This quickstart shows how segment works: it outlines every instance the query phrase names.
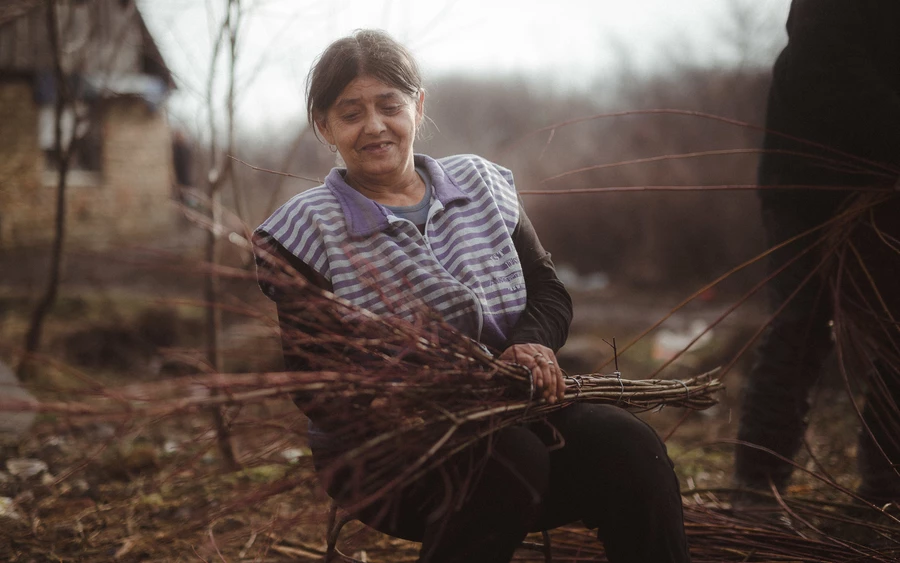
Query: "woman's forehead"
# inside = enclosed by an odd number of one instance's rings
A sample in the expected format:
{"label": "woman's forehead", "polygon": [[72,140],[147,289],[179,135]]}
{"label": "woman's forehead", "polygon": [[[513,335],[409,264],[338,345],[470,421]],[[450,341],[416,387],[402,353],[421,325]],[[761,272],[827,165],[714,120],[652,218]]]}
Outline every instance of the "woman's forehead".
{"label": "woman's forehead", "polygon": [[402,99],[404,94],[398,89],[368,75],[364,75],[357,78],[350,82],[338,96],[335,102],[335,106],[354,104],[369,100],[373,100],[377,101],[381,100]]}

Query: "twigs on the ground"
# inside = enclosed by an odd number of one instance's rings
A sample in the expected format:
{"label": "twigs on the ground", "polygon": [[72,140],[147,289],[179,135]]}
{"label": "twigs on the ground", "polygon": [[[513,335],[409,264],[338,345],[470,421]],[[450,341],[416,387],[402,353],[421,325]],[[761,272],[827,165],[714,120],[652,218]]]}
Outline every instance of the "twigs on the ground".
{"label": "twigs on the ground", "polygon": [[[813,499],[795,498],[784,499],[789,511],[783,510],[771,496],[765,496],[756,503],[735,508],[732,504],[744,491],[729,489],[719,489],[715,491],[683,491],[684,496],[697,499],[686,503],[684,509],[687,535],[693,563],[751,562],[854,563],[861,561],[886,563],[896,561],[900,554],[900,529],[889,525],[884,516],[863,506],[837,505]],[[553,532],[554,561],[561,563],[580,561],[606,561],[602,548],[592,539],[593,532],[577,526],[570,526]],[[821,531],[815,532],[797,521],[798,517],[815,524]],[[845,538],[828,533],[839,528]]]}
{"label": "twigs on the ground", "polygon": [[[721,384],[715,371],[684,380],[628,379],[615,375],[593,374],[568,376],[564,400],[554,404],[533,400],[529,374],[523,367],[504,362],[414,302],[395,305],[412,313],[412,320],[367,312],[278,269],[276,262],[262,280],[279,297],[282,337],[292,371],[268,373],[213,373],[118,387],[89,386],[82,394],[72,391],[67,400],[11,404],[0,399],[0,409],[39,410],[75,429],[105,422],[165,421],[187,419],[213,405],[251,410],[293,397],[321,428],[326,428],[345,449],[319,477],[350,469],[357,475],[357,508],[372,503],[503,428],[532,421],[577,402],[607,403],[639,412],[667,407],[701,410],[712,406]],[[314,482],[308,457],[304,473],[295,462],[277,457],[292,437],[295,443],[304,435],[280,413],[242,422],[254,435],[243,445],[247,471],[223,475],[204,469],[210,444],[204,428],[196,429],[197,439],[182,442],[177,465],[170,458],[152,465],[159,475],[154,483],[138,480],[115,486],[90,484],[90,502],[69,491],[69,480],[40,485],[48,496],[18,501],[32,530],[0,531],[0,544],[6,539],[25,546],[30,536],[41,537],[65,553],[97,553],[97,560],[125,547],[120,538],[130,537],[126,555],[140,557],[164,546],[188,546],[190,538],[205,536],[209,543],[204,558],[254,561],[316,553],[324,533],[310,524],[321,519],[327,500],[318,489],[318,497],[297,499]],[[760,508],[734,510],[733,491],[686,491],[685,518],[694,562],[799,561],[806,563],[897,560],[900,555],[900,532],[895,521],[870,506],[789,497]],[[604,560],[602,548],[590,531],[567,528],[554,532],[554,562]],[[248,506],[263,517],[244,530],[227,517]],[[299,521],[316,531],[303,541],[251,540],[247,537],[296,537]],[[140,535],[165,518],[187,522]],[[874,292],[869,308],[888,309]],[[867,275],[857,277],[859,285],[875,285]],[[268,473],[269,464],[295,469]],[[884,353],[882,361],[897,365],[896,357]],[[881,333],[897,331],[889,322]],[[876,232],[881,239],[893,241],[889,234]]]}
{"label": "twigs on the ground", "polygon": [[[532,398],[531,376],[526,368],[498,360],[495,353],[470,340],[425,309],[413,307],[413,322],[388,315],[378,316],[354,306],[293,276],[281,274],[262,279],[287,296],[280,306],[281,333],[291,371],[267,373],[206,373],[159,381],[109,387],[92,385],[61,400],[14,404],[0,400],[0,408],[39,411],[64,422],[70,430],[112,423],[132,427],[190,418],[214,405],[236,409],[265,409],[269,403],[294,398],[313,419],[347,448],[325,472],[349,469],[360,475],[358,506],[372,503],[502,428],[528,422],[578,402],[611,404],[639,412],[668,406],[700,410],[713,405],[720,385],[713,372],[681,381],[625,379],[617,375],[590,374],[568,377],[564,400],[551,405]],[[268,499],[295,493],[301,485],[308,485],[310,475],[286,475],[239,493],[232,491],[232,500],[205,507],[192,524],[158,532],[157,538],[177,538],[210,530],[209,523],[228,515],[239,504],[265,505]],[[161,484],[190,498],[190,480],[204,483],[212,478],[199,470],[209,449],[209,439],[199,437],[180,446],[192,451],[179,467],[162,470]],[[278,425],[268,424],[263,416],[256,428],[270,437],[245,444],[242,453],[250,472],[255,464],[272,462]],[[126,503],[139,508],[129,522],[161,510],[178,512],[172,497],[139,500],[146,495],[137,489]],[[210,558],[218,558],[224,549],[217,527]],[[163,463],[153,458],[150,470],[158,471]]]}

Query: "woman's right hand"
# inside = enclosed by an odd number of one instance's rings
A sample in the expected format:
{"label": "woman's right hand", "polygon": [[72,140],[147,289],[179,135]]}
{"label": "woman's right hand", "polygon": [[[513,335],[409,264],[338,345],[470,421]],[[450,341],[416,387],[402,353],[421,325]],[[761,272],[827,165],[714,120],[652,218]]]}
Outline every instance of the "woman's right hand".
{"label": "woman's right hand", "polygon": [[500,359],[518,364],[528,368],[531,372],[534,389],[534,396],[542,398],[551,404],[556,403],[564,398],[566,388],[565,381],[562,371],[559,367],[554,352],[545,346],[533,343],[515,344],[506,349],[501,355]]}

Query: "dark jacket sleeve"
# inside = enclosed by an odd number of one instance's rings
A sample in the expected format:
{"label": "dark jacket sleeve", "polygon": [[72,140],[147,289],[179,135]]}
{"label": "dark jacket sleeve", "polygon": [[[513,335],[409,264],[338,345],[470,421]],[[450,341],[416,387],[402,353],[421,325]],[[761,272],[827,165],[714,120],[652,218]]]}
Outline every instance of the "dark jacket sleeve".
{"label": "dark jacket sleeve", "polygon": [[[285,369],[289,371],[308,371],[322,368],[311,363],[310,358],[322,353],[322,348],[310,342],[318,333],[317,327],[318,321],[309,314],[310,306],[302,292],[296,291],[298,277],[326,291],[331,291],[332,287],[329,281],[288,251],[265,232],[258,231],[252,236],[259,285],[264,294],[275,303],[278,315]],[[317,419],[327,414],[312,396],[295,393],[292,400],[310,419]]]}
{"label": "dark jacket sleeve", "polygon": [[573,312],[571,299],[563,284],[558,278],[550,255],[542,246],[532,224],[520,202],[519,221],[513,233],[514,244],[521,263],[526,285],[527,299],[526,308],[511,332],[507,345],[530,343],[541,344],[557,352],[565,343],[572,319]]}

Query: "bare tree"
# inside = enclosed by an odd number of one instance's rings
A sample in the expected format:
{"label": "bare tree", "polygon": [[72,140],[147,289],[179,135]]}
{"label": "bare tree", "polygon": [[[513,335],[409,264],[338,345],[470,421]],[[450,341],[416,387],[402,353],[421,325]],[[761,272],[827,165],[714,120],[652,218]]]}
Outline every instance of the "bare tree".
{"label": "bare tree", "polygon": [[[209,267],[204,284],[204,297],[206,305],[206,356],[211,369],[217,371],[224,368],[220,338],[222,329],[222,313],[220,305],[220,277],[217,267],[220,261],[220,236],[222,232],[222,188],[229,184],[234,188],[235,202],[240,202],[241,198],[234,179],[233,160],[227,156],[233,154],[235,146],[235,90],[238,48],[238,35],[243,14],[240,0],[225,0],[225,13],[214,41],[207,82],[206,101],[208,116],[209,146],[209,169],[206,180],[206,194],[209,205],[209,224],[205,245],[205,258]],[[224,407],[214,406],[211,411],[216,429],[218,446],[224,462],[233,468],[239,467],[232,443]],[[220,148],[216,123],[217,113],[215,107],[215,84],[222,56],[227,66],[225,125],[225,146]]]}
{"label": "bare tree", "polygon": [[122,54],[134,28],[135,18],[139,16],[134,5],[121,7],[113,17],[105,4],[112,1],[84,3],[61,0],[45,0],[43,8],[46,42],[42,44],[40,35],[33,37],[34,64],[50,66],[55,92],[52,120],[52,145],[45,146],[56,172],[55,215],[47,285],[32,313],[18,370],[20,377],[27,380],[35,375],[35,355],[40,348],[46,319],[57,298],[61,284],[66,246],[67,216],[67,198],[72,175],[81,165],[96,166],[99,159],[97,110],[86,97],[83,78],[89,74],[101,78],[104,95],[114,94],[111,77],[121,72],[130,59]]}
{"label": "bare tree", "polygon": [[19,376],[25,381],[34,375],[33,356],[40,347],[46,316],[56,300],[60,284],[66,229],[66,193],[69,168],[78,139],[75,133],[77,126],[72,128],[72,134],[68,139],[63,139],[63,120],[66,109],[73,105],[74,99],[63,66],[63,54],[60,35],[60,21],[56,0],[46,0],[46,24],[53,70],[57,89],[54,111],[54,152],[58,157],[54,234],[47,285],[41,298],[33,311],[26,337],[23,356],[18,369]]}

